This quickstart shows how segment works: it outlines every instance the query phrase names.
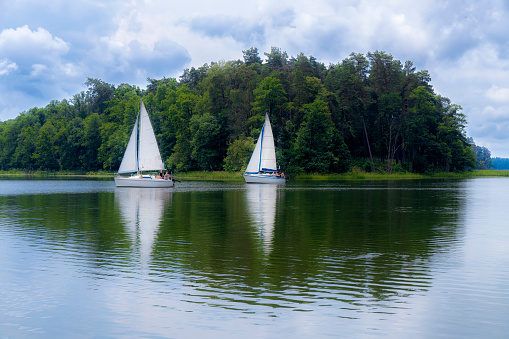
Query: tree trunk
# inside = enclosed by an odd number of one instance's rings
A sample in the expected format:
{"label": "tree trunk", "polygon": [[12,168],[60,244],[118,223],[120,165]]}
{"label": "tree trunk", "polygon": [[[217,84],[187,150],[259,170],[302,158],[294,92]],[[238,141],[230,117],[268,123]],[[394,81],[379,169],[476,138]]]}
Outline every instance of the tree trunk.
{"label": "tree trunk", "polygon": [[362,121],[365,137],[367,144],[369,154],[371,163],[374,165],[371,149],[369,139],[367,132],[367,131],[365,123],[364,116],[362,113]]}

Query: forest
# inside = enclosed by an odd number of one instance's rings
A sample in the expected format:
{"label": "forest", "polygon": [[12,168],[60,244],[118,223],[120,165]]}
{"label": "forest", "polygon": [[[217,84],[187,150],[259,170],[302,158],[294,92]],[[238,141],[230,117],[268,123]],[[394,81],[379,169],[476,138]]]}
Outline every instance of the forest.
{"label": "forest", "polygon": [[475,167],[476,158],[472,143],[466,136],[466,119],[461,107],[434,91],[428,71],[416,69],[411,61],[401,62],[388,53],[377,51],[365,54],[353,53],[339,63],[326,66],[313,57],[301,54],[293,58],[276,46],[261,57],[256,47],[243,51],[243,60],[213,62],[197,68],[185,69],[179,78],[147,79],[146,90],[127,84],[114,85],[89,77],[85,84],[89,90],[76,94],[68,100],[52,101],[44,108],[33,108],[10,120],[0,122],[0,170],[91,171],[116,171],[120,163],[142,99],[146,106],[152,122],[165,164],[173,172],[200,171],[242,171],[246,166],[262,126],[265,112],[269,114],[273,128],[279,167],[288,174],[307,173],[343,173],[355,167],[363,171],[431,173],[464,171]]}
{"label": "forest", "polygon": [[497,170],[509,170],[509,158],[504,158],[496,157],[490,160],[492,160],[492,167]]}

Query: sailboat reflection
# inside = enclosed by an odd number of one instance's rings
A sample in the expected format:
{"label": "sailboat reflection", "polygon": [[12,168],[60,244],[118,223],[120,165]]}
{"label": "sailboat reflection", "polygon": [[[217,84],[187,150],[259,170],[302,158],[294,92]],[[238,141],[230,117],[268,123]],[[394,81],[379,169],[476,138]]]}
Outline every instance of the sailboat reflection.
{"label": "sailboat reflection", "polygon": [[278,185],[255,184],[251,184],[246,186],[246,196],[248,204],[248,210],[254,223],[259,230],[263,246],[264,252],[269,253],[272,248],[272,241],[275,221],[276,207],[276,201],[278,193]]}
{"label": "sailboat reflection", "polygon": [[165,207],[171,199],[170,190],[149,188],[116,188],[114,195],[115,201],[121,212],[129,234],[134,245],[134,250],[139,252],[140,258],[142,265],[146,265],[150,257],[162,218]]}

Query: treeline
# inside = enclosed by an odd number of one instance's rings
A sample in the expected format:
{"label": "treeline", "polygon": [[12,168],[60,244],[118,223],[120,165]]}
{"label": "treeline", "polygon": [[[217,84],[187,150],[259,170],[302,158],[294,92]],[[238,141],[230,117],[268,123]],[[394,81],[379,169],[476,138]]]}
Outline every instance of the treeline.
{"label": "treeline", "polygon": [[492,162],[491,153],[488,148],[481,146],[476,145],[473,139],[474,138],[468,138],[469,143],[472,145],[472,148],[475,154],[476,161],[474,169],[484,170],[496,168],[494,164],[494,162]]}
{"label": "treeline", "polygon": [[272,48],[263,61],[255,47],[243,52],[243,60],[217,62],[185,70],[178,80],[173,78],[149,79],[145,90],[126,84],[115,86],[90,77],[86,83],[88,90],[75,95],[69,100],[53,101],[43,108],[35,108],[20,114],[17,118],[0,123],[0,169],[55,170],[117,170],[121,160],[142,98],[150,115],[166,166],[173,171],[216,170],[238,171],[245,168],[261,128],[265,112],[269,113],[273,125],[278,159],[281,169],[288,173],[307,172],[327,173],[348,171],[353,165],[367,171],[378,170],[389,172],[404,170],[419,173],[443,171],[461,171],[475,166],[475,154],[465,135],[466,119],[459,106],[434,92],[428,71],[417,71],[410,60],[402,63],[389,54],[377,51],[366,55],[353,53],[341,62],[327,67],[311,56],[290,57],[278,48]]}
{"label": "treeline", "polygon": [[504,158],[496,157],[491,159],[492,160],[493,168],[499,170],[509,170],[509,158]]}

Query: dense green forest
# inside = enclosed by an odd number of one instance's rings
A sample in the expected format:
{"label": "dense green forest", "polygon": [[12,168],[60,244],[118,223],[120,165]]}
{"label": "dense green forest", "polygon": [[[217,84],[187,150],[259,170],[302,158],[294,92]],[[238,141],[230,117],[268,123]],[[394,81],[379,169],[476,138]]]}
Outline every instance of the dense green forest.
{"label": "dense green forest", "polygon": [[243,51],[243,60],[213,62],[197,68],[186,69],[179,78],[148,79],[146,90],[127,84],[115,86],[98,79],[89,78],[86,82],[89,90],[76,94],[68,100],[52,101],[44,108],[33,108],[14,119],[0,122],[0,169],[95,171],[102,169],[115,171],[120,163],[142,99],[150,115],[166,166],[173,171],[210,170],[240,171],[246,166],[263,123],[265,111],[269,113],[273,126],[279,166],[287,173],[342,173],[356,166],[365,171],[408,171],[419,173],[462,171],[475,166],[475,152],[465,133],[466,119],[460,106],[434,92],[427,70],[417,71],[411,61],[401,62],[386,52],[354,53],[339,63],[326,66],[311,56],[290,57],[281,49],[273,47],[262,61],[256,47]]}

